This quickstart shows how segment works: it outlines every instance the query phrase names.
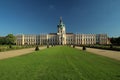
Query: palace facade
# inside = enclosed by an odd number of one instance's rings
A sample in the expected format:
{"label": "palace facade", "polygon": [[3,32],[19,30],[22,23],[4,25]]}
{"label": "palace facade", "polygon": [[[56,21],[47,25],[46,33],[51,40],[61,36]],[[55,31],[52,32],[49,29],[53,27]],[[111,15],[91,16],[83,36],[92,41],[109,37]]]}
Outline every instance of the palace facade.
{"label": "palace facade", "polygon": [[58,25],[57,26],[58,30],[57,33],[42,34],[36,35],[24,34],[16,35],[16,44],[19,45],[48,45],[46,44],[53,45],[73,45],[71,44],[80,45],[87,45],[102,44],[109,44],[109,42],[107,34],[81,34],[67,33],[66,30],[65,24],[63,22],[61,17],[60,20],[60,21]]}

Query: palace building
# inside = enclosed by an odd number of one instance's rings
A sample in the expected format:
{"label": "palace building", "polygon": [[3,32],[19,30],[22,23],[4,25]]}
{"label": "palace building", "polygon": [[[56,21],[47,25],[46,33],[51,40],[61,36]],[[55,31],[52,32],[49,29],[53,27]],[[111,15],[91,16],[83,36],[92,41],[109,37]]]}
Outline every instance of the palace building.
{"label": "palace building", "polygon": [[74,45],[72,44],[79,45],[87,45],[102,44],[109,44],[109,42],[107,34],[81,34],[67,33],[66,30],[65,24],[63,22],[61,17],[60,20],[60,21],[58,25],[57,26],[57,33],[42,34],[36,35],[24,34],[16,35],[16,44],[19,45],[48,45],[46,44],[53,45]]}

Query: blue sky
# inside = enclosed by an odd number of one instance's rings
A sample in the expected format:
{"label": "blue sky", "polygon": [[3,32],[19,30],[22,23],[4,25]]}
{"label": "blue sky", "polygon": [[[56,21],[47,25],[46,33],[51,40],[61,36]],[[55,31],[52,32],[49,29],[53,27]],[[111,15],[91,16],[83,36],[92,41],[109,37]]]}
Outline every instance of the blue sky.
{"label": "blue sky", "polygon": [[95,34],[104,33],[108,34],[108,36],[120,36],[120,0],[0,0],[0,36],[2,36],[6,35],[10,33],[17,34],[39,34],[44,33],[57,32],[57,25],[59,22],[59,17],[62,16],[63,18],[64,24],[65,22],[67,32],[80,33],[91,33]]}

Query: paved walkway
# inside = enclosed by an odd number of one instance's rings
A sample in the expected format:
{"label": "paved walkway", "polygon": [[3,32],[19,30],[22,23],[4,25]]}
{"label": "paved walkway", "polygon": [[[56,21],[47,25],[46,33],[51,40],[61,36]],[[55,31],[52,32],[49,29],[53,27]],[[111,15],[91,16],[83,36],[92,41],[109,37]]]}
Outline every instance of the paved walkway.
{"label": "paved walkway", "polygon": [[[118,60],[120,60],[120,51],[115,51],[105,50],[92,48],[87,48],[85,49],[89,52],[93,52],[92,53],[104,56]],[[82,47],[81,47],[77,47],[75,48],[82,49]]]}
{"label": "paved walkway", "polygon": [[[28,48],[26,49],[14,50],[2,52],[0,52],[0,60],[3,59],[9,58],[12,57],[19,56],[24,54],[28,54],[35,51],[35,48]],[[40,49],[45,49],[46,47],[47,46],[43,47],[40,47]]]}

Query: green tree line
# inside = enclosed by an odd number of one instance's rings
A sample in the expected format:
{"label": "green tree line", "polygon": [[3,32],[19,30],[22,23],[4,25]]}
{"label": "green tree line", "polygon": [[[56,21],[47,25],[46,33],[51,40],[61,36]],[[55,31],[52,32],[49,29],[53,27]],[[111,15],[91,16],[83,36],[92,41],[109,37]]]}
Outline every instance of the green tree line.
{"label": "green tree line", "polygon": [[16,37],[12,34],[8,34],[8,35],[4,37],[0,37],[0,45],[14,45],[16,40]]}
{"label": "green tree line", "polygon": [[120,37],[114,38],[113,36],[110,40],[113,45],[120,45]]}

